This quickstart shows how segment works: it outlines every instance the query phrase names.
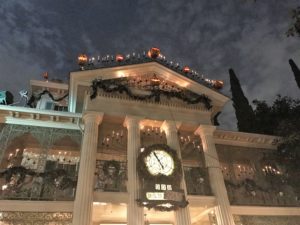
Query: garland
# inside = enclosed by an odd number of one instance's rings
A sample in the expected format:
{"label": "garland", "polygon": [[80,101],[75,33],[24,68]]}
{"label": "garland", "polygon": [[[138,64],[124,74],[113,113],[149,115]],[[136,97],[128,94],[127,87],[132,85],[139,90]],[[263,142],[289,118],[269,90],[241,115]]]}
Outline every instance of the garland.
{"label": "garland", "polygon": [[[147,95],[139,95],[132,93],[132,92],[126,83],[128,80],[125,78],[121,78],[119,79],[110,79],[106,80],[98,79],[93,80],[91,86],[92,90],[92,94],[90,96],[91,99],[94,99],[97,95],[98,88],[106,92],[110,93],[115,92],[119,92],[120,94],[125,93],[131,98],[135,100],[139,100],[142,101],[154,99],[155,102],[160,102],[160,96],[163,95],[169,99],[174,97],[179,99],[189,104],[203,103],[207,109],[212,108],[211,101],[205,94],[197,95],[191,92],[182,90],[178,92],[179,91],[169,91],[163,90],[158,86],[154,86],[149,90],[151,94]],[[194,95],[194,97],[189,96],[187,94]]]}
{"label": "garland", "polygon": [[32,95],[29,99],[27,103],[27,105],[31,107],[31,108],[35,108],[34,107],[33,103],[40,100],[43,95],[48,94],[49,97],[54,101],[60,101],[66,98],[66,96],[67,98],[69,94],[68,93],[63,96],[58,98],[54,98],[54,96],[47,90],[45,90],[36,96]]}
{"label": "garland", "polygon": [[58,184],[59,185],[56,185],[59,189],[63,190],[69,187],[76,187],[76,185],[77,181],[70,178],[67,174],[66,170],[62,169],[58,169],[51,171],[49,171],[38,173],[32,170],[26,168],[22,166],[17,166],[19,167],[12,167],[0,172],[0,178],[4,177],[7,183],[8,182],[9,182],[13,176],[14,175],[19,175],[19,180],[18,178],[17,185],[18,185],[24,182],[26,175],[28,175],[36,177],[40,177],[44,178],[46,183],[55,185],[56,180],[56,179],[61,178],[62,178]]}
{"label": "garland", "polygon": [[109,160],[111,161],[105,161],[103,165],[103,171],[106,176],[109,176],[110,175],[108,170],[109,170],[110,167],[113,167],[115,170],[113,176],[118,176],[120,171],[120,163],[114,160]]}
{"label": "garland", "polygon": [[[137,170],[140,177],[146,180],[151,181],[159,182],[162,181],[169,181],[173,183],[176,182],[180,181],[182,177],[182,171],[181,162],[177,155],[176,151],[172,149],[168,146],[164,144],[155,144],[145,148],[145,150],[141,153],[140,153],[137,159]],[[150,174],[144,160],[151,152],[160,149],[165,151],[169,154],[170,154],[174,161],[174,170],[172,174],[168,176],[160,174],[161,175],[152,176],[154,175]]]}

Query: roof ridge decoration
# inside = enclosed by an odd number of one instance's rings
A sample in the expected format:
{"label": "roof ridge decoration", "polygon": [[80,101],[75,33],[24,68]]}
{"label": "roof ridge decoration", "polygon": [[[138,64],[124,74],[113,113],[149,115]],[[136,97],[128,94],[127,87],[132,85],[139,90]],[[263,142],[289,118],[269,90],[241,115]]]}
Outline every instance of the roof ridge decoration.
{"label": "roof ridge decoration", "polygon": [[180,88],[170,83],[160,79],[154,74],[151,79],[147,77],[143,78],[120,78],[103,80],[101,79],[96,79],[92,81],[91,87],[92,91],[90,97],[92,100],[96,97],[98,93],[98,89],[102,90],[109,93],[116,92],[121,94],[126,93],[131,99],[143,101],[154,99],[154,102],[160,102],[161,96],[165,96],[169,99],[174,98],[180,99],[188,104],[192,104],[203,103],[207,110],[212,109],[211,100],[204,94],[198,95],[184,88]]}
{"label": "roof ridge decoration", "polygon": [[164,55],[162,55],[159,48],[151,48],[148,52],[144,51],[141,53],[136,53],[134,52],[125,56],[121,54],[111,55],[106,55],[102,57],[97,56],[97,58],[93,57],[89,57],[83,53],[78,56],[78,65],[80,66],[80,70],[90,70],[104,68],[137,64],[153,62],[156,62],[190,79],[207,87],[218,91],[223,88],[224,82],[221,80],[215,80],[204,78],[203,74],[200,75],[197,71],[191,69],[187,66],[180,66],[180,64],[172,61],[168,61]]}

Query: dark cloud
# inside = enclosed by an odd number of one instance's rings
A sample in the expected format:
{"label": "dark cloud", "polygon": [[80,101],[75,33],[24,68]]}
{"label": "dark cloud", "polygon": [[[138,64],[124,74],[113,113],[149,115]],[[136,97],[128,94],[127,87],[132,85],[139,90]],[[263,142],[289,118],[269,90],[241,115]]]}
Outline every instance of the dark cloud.
{"label": "dark cloud", "polygon": [[[104,54],[127,53],[135,51],[142,51],[152,46],[158,46],[169,59],[188,65],[210,78],[224,79],[226,83],[223,93],[230,95],[228,73],[228,68],[233,67],[237,74],[250,101],[256,98],[271,100],[278,94],[294,96],[300,96],[288,64],[288,59],[293,58],[300,65],[299,39],[293,38],[286,38],[284,33],[288,29],[289,21],[288,11],[298,5],[296,0],[283,1],[271,0],[252,1],[236,0],[223,1],[219,0],[211,1],[182,1],[178,0],[166,1],[133,0],[125,1],[80,1],[76,0],[70,1],[23,1],[12,0],[2,2],[0,6],[0,56],[1,78],[0,89],[9,89],[14,92],[27,86],[30,79],[39,79],[42,72],[49,71],[51,77],[66,78],[69,71],[77,68],[75,62],[78,53],[83,52],[92,55]],[[232,127],[234,118],[231,102],[227,104],[221,117],[224,127]]]}

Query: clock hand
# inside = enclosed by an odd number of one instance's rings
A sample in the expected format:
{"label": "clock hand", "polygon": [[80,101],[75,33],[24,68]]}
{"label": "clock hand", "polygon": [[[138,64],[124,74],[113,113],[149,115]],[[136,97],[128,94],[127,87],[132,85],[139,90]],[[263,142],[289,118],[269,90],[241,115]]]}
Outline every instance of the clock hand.
{"label": "clock hand", "polygon": [[155,152],[154,153],[153,151],[154,155],[158,161],[162,168],[163,170],[164,168],[164,167],[158,157]]}

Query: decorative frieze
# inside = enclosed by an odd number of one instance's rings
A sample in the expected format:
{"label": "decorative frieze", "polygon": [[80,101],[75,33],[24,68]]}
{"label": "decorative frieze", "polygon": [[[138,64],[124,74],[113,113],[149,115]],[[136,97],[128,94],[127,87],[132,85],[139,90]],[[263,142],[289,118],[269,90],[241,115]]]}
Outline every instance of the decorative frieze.
{"label": "decorative frieze", "polygon": [[37,212],[1,212],[0,210],[0,224],[3,225],[56,225],[72,225],[72,213],[65,212],[63,213],[59,212],[55,213],[41,212],[35,213]]}

